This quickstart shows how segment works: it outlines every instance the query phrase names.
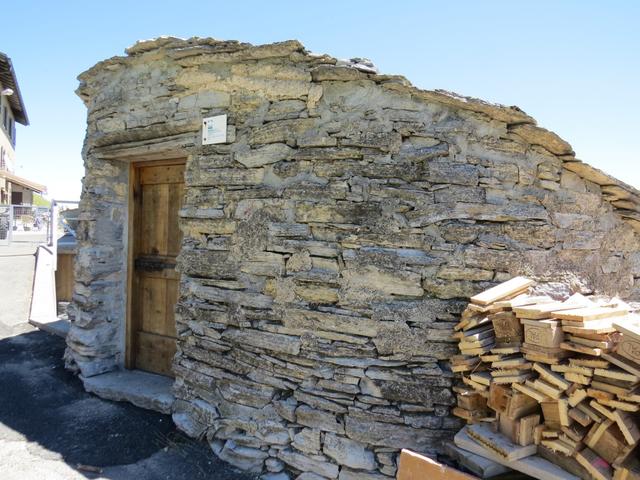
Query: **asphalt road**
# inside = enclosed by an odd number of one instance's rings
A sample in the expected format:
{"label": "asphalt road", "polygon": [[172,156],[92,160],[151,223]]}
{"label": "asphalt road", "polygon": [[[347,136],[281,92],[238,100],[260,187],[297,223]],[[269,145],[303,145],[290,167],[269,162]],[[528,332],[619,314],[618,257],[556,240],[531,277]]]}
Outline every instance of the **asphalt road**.
{"label": "asphalt road", "polygon": [[33,259],[28,248],[19,249],[14,246],[11,250],[25,254],[10,256],[6,247],[0,248],[0,277],[12,277],[0,279],[0,480],[69,480],[86,479],[137,480],[195,480],[204,479],[227,480],[248,480],[255,477],[236,471],[215,457],[206,443],[189,439],[176,430],[169,416],[141,409],[126,403],[106,401],[85,392],[78,378],[66,371],[63,364],[64,340],[34,329],[26,323],[30,294]]}

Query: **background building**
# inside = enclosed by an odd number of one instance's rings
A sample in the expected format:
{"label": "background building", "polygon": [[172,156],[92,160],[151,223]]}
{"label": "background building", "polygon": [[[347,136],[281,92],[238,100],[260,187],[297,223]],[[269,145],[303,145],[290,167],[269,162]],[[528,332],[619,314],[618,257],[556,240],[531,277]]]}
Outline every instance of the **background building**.
{"label": "background building", "polygon": [[15,170],[16,122],[25,126],[29,124],[28,117],[11,60],[8,56],[0,52],[0,195],[0,204],[29,205],[33,204],[33,192],[42,193],[46,191],[45,186],[16,175]]}

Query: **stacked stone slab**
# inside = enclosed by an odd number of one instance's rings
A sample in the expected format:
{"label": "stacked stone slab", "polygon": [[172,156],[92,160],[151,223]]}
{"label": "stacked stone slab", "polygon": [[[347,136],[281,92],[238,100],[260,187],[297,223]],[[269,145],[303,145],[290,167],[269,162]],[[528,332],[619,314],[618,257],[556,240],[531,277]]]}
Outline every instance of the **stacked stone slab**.
{"label": "stacked stone slab", "polygon": [[[78,93],[88,107],[88,120],[75,291],[67,354],[68,365],[87,377],[123,366],[125,318],[128,160],[187,156],[185,197],[180,222],[184,237],[180,256],[181,288],[177,307],[178,351],[174,361],[175,391],[174,422],[189,435],[206,439],[221,459],[273,479],[309,472],[300,477],[378,480],[394,476],[400,447],[434,455],[461,425],[449,412],[454,402],[448,359],[457,351],[450,334],[465,305],[464,299],[516,274],[563,281],[552,289],[607,292],[639,297],[638,191],[576,160],[570,146],[515,107],[503,107],[443,92],[418,90],[402,77],[376,74],[365,63],[342,64],[328,56],[310,54],[296,41],[261,46],[209,39],[161,39],[136,43],[124,56],[103,61],[81,75]],[[228,115],[227,144],[201,146],[200,137],[202,117]]]}

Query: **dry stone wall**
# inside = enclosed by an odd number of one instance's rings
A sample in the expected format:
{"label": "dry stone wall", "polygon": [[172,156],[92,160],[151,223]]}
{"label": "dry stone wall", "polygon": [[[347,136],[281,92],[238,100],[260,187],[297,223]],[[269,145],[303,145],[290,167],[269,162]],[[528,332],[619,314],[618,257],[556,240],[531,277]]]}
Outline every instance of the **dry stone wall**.
{"label": "dry stone wall", "polygon": [[[447,93],[419,91],[401,77],[373,74],[369,65],[310,54],[296,41],[260,46],[203,39],[182,40],[167,38],[135,44],[125,57],[114,57],[81,74],[78,93],[90,111],[84,154],[86,169],[82,198],[73,323],[68,339],[67,363],[87,377],[122,366],[126,280],[127,159],[182,152],[187,157],[185,201],[180,216],[184,238],[179,261],[181,284],[177,308],[178,352],[174,361],[176,402],[173,417],[178,426],[192,436],[206,439],[222,459],[271,479],[289,478],[285,472],[309,472],[302,479],[381,480],[395,475],[397,450],[404,447],[432,454],[461,426],[451,415],[453,379],[445,361],[457,351],[449,336],[467,297],[517,273],[561,283],[565,291],[598,291],[639,299],[640,262],[636,191],[575,159],[569,145],[515,107],[501,107]],[[228,144],[202,146],[198,137],[203,116],[228,114]]]}

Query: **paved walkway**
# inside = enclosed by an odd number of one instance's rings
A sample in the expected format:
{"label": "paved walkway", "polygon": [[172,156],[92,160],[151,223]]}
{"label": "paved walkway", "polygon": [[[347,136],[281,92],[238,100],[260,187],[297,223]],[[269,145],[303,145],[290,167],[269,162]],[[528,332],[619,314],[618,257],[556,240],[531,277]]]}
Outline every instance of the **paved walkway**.
{"label": "paved walkway", "polygon": [[62,358],[65,346],[63,339],[37,330],[26,323],[30,296],[35,246],[15,244],[11,247],[0,247],[0,480],[69,480],[92,479],[129,480],[196,480],[201,479],[230,480],[246,480],[254,477],[233,470],[214,456],[206,443],[193,441],[177,431],[169,416],[141,409],[126,403],[105,401],[85,392],[79,380],[64,369]]}

